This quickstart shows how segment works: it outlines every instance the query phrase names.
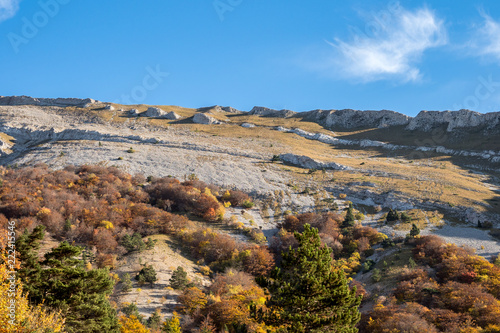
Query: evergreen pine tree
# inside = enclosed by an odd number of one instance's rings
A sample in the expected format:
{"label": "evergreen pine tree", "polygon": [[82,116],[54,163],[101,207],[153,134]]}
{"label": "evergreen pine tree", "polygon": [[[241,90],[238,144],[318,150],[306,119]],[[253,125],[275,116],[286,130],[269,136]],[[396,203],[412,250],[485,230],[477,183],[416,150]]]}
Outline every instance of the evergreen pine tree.
{"label": "evergreen pine tree", "polygon": [[146,265],[146,266],[142,268],[140,272],[137,274],[136,279],[140,282],[147,282],[151,284],[152,285],[157,280],[156,273],[156,272],[152,265]]}
{"label": "evergreen pine tree", "polygon": [[400,218],[399,214],[397,210],[390,209],[387,215],[386,219],[388,222],[395,221],[399,220]]}
{"label": "evergreen pine tree", "polygon": [[152,238],[147,238],[149,239],[145,242],[144,242],[146,249],[153,249],[156,244],[157,240],[153,240]]}
{"label": "evergreen pine tree", "polygon": [[121,245],[129,252],[133,251],[135,247],[132,241],[132,236],[131,236],[127,234],[123,236],[120,242],[120,246]]}
{"label": "evergreen pine tree", "polygon": [[412,224],[412,228],[409,233],[411,237],[414,237],[420,234],[420,229],[414,224]]}
{"label": "evergreen pine tree", "polygon": [[123,276],[122,280],[123,284],[122,286],[122,290],[123,292],[127,292],[131,290],[132,288],[132,282],[128,273],[127,273]]}
{"label": "evergreen pine tree", "polygon": [[299,244],[299,248],[289,250],[283,254],[281,268],[276,268],[272,273],[270,278],[263,277],[258,280],[260,284],[267,287],[271,294],[266,303],[269,311],[258,310],[252,305],[252,314],[259,321],[274,327],[280,327],[280,332],[339,332],[352,333],[357,332],[355,326],[360,318],[358,307],[362,298],[356,296],[356,288],[350,289],[344,272],[332,267],[331,249],[321,244],[317,229],[305,224],[303,233],[294,233]]}
{"label": "evergreen pine tree", "polygon": [[44,234],[44,228],[39,226],[30,234],[24,233],[16,243],[16,248],[19,252],[21,260],[21,268],[18,272],[18,276],[26,285],[30,293],[30,301],[35,304],[43,303],[48,306],[61,311],[66,320],[66,331],[70,333],[119,332],[118,323],[116,312],[111,306],[107,298],[112,291],[114,283],[109,276],[109,271],[104,269],[86,270],[83,261],[76,258],[81,255],[81,249],[64,242],[46,254],[43,261],[39,262],[36,253],[39,248],[39,243]]}
{"label": "evergreen pine tree", "polygon": [[69,232],[71,229],[72,225],[70,219],[66,219],[65,222],[64,226],[64,230],[65,232]]}
{"label": "evergreen pine tree", "polygon": [[148,318],[147,322],[147,326],[152,329],[155,330],[160,328],[161,324],[161,322],[160,309],[156,309],[153,314]]}
{"label": "evergreen pine tree", "polygon": [[128,317],[132,317],[133,316],[138,319],[139,322],[143,324],[144,320],[143,316],[139,314],[139,311],[137,305],[134,303],[130,303],[123,307],[121,311]]}
{"label": "evergreen pine tree", "polygon": [[138,233],[137,232],[132,235],[126,235],[121,239],[120,243],[128,252],[137,251],[142,252],[144,249],[149,248],[147,249],[153,248],[156,242],[150,238],[148,240],[146,243],[142,240],[142,236]]}
{"label": "evergreen pine tree", "polygon": [[35,228],[31,234],[26,230],[24,232],[16,241],[16,252],[18,253],[21,266],[17,273],[18,277],[21,278],[24,284],[24,289],[27,291],[30,301],[38,304],[37,300],[42,300],[41,291],[38,287],[42,284],[41,273],[42,268],[38,258],[38,252],[40,248],[40,241],[44,238],[45,232],[44,233],[45,227],[40,225]]}
{"label": "evergreen pine tree", "polygon": [[176,270],[173,272],[171,277],[169,281],[172,288],[175,289],[179,290],[185,288],[189,283],[189,281],[187,277],[187,272],[180,266],[178,266]]}
{"label": "evergreen pine tree", "polygon": [[352,204],[350,201],[348,207],[346,216],[343,222],[343,227],[345,228],[354,226],[355,220],[355,218]]}

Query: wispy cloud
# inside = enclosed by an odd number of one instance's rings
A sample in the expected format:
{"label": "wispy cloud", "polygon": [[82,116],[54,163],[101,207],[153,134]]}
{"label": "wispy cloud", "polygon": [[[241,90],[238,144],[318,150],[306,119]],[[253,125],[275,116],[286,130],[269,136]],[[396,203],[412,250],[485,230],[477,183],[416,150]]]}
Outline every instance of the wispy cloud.
{"label": "wispy cloud", "polygon": [[21,0],[0,0],[0,22],[2,22],[14,16],[18,10],[19,8],[19,4]]}
{"label": "wispy cloud", "polygon": [[474,52],[480,55],[492,56],[500,60],[500,23],[496,21],[486,14],[482,12],[481,15],[483,16],[484,20],[483,24],[478,30],[473,43],[470,45]]}
{"label": "wispy cloud", "polygon": [[447,34],[443,22],[433,12],[426,8],[413,11],[409,11],[399,6],[399,10],[395,11],[389,16],[385,16],[383,21],[374,16],[371,22],[367,22],[367,27],[375,22],[378,26],[377,33],[370,37],[365,34],[359,34],[351,41],[345,41],[338,39],[330,43],[336,50],[334,61],[336,69],[345,76],[367,81],[373,81],[385,79],[399,79],[405,81],[416,81],[422,76],[417,66],[423,54],[427,49],[447,44]]}

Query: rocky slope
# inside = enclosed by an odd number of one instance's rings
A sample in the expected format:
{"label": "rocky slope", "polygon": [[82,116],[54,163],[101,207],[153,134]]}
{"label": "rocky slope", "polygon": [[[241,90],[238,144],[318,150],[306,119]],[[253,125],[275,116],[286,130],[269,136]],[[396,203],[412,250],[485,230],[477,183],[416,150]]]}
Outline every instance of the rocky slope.
{"label": "rocky slope", "polygon": [[[345,172],[344,178],[377,176],[380,183],[390,179],[417,179],[414,186],[434,188],[436,183],[443,182],[433,169],[438,162],[429,161],[429,174],[413,176],[413,171],[404,176],[377,169],[385,164],[378,160],[377,152],[363,158],[363,167],[356,161],[363,150],[427,152],[446,157],[473,158],[489,163],[491,171],[500,161],[500,149],[486,150],[448,149],[444,147],[398,145],[374,140],[344,138],[330,131],[315,132],[275,125],[276,118],[293,121],[298,125],[319,123],[327,127],[355,128],[364,126],[396,128],[401,131],[406,127],[408,131],[427,131],[447,123],[451,131],[461,130],[468,124],[490,131],[498,129],[498,113],[483,115],[467,111],[435,113],[424,112],[413,118],[392,111],[320,110],[303,113],[255,107],[250,113],[254,117],[263,117],[258,126],[248,122],[249,115],[233,109],[212,107],[187,113],[179,109],[162,107],[160,114],[150,114],[154,118],[138,117],[148,106],[133,106],[142,110],[115,105],[115,109],[104,109],[105,104],[93,100],[71,99],[40,99],[28,97],[1,97],[0,104],[0,165],[32,165],[41,161],[56,169],[68,164],[101,163],[120,167],[131,173],[159,176],[171,175],[181,179],[190,174],[195,174],[204,181],[240,189],[261,197],[272,196],[282,210],[289,209],[304,211],[313,208],[319,199],[290,191],[290,184],[298,183],[310,188],[312,180],[302,177],[311,169],[326,169],[330,172]],[[409,196],[398,188],[367,188],[347,182],[333,186],[317,185],[330,194],[347,193],[354,200],[384,207],[402,208],[409,207],[444,210],[471,224],[480,221],[500,222],[494,213],[476,210],[460,204],[454,206],[438,197],[420,198]],[[453,189],[458,186],[470,192],[470,203],[478,202],[475,207],[487,207],[496,203],[476,200],[474,195],[482,188],[469,185],[445,185]],[[281,155],[282,161],[306,171],[284,171],[281,164],[269,163],[273,155]],[[171,120],[161,117],[171,111],[182,112]],[[388,164],[409,163],[404,158]],[[421,163],[416,159],[415,167],[423,167]],[[220,121],[224,116],[231,121]]]}

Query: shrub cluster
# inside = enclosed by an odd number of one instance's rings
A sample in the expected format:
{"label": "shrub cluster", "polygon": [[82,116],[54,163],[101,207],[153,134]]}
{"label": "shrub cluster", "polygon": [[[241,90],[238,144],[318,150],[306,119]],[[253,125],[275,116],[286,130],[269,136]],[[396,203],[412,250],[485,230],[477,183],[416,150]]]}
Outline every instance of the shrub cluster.
{"label": "shrub cluster", "polygon": [[375,306],[374,310],[365,315],[360,327],[362,332],[410,331],[429,332],[495,332],[500,330],[500,268],[481,257],[473,254],[472,250],[454,245],[445,243],[440,237],[432,236],[416,237],[413,253],[416,262],[426,266],[422,266],[406,270],[400,277],[400,281],[393,292],[394,298],[384,304],[380,303]]}
{"label": "shrub cluster", "polygon": [[293,235],[293,231],[302,232],[305,224],[309,224],[319,230],[319,235],[323,243],[331,248],[336,259],[335,264],[344,269],[349,273],[356,271],[360,268],[360,261],[373,253],[372,246],[382,242],[388,237],[378,232],[374,228],[356,225],[354,226],[346,225],[342,216],[330,212],[321,214],[313,213],[307,213],[295,215],[287,215],[283,223],[279,225],[282,229],[270,242],[270,248],[276,255],[279,263],[281,252],[285,251],[290,247],[295,248],[297,244]]}

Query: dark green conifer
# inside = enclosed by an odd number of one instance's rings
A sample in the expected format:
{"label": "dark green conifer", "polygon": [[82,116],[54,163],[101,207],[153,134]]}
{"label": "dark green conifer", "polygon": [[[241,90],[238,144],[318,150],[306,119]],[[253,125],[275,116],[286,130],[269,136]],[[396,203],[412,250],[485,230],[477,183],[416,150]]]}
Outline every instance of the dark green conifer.
{"label": "dark green conifer", "polygon": [[274,270],[269,278],[263,277],[258,280],[261,285],[267,287],[271,295],[266,302],[267,311],[257,310],[255,306],[252,307],[252,314],[259,321],[274,327],[280,327],[280,332],[337,332],[352,333],[357,332],[355,325],[360,320],[359,305],[362,299],[356,296],[356,288],[350,289],[344,272],[332,267],[331,249],[321,244],[317,229],[305,223],[303,234],[295,232],[295,237],[300,245],[295,249],[290,248],[283,256],[281,267]]}
{"label": "dark green conifer", "polygon": [[352,203],[350,201],[348,207],[346,216],[343,223],[343,228],[355,226],[354,225],[355,221],[355,217]]}
{"label": "dark green conifer", "polygon": [[412,229],[411,229],[409,234],[410,234],[411,237],[414,237],[420,234],[420,229],[416,226],[417,225],[413,223],[412,225]]}
{"label": "dark green conifer", "polygon": [[34,304],[44,303],[48,307],[61,311],[66,320],[66,331],[70,333],[119,332],[119,328],[115,310],[111,306],[107,298],[112,291],[114,284],[107,269],[86,270],[82,260],[77,259],[81,254],[81,249],[64,242],[46,254],[43,261],[39,262],[37,254],[40,240],[44,237],[44,228],[39,226],[30,234],[26,233],[21,236],[15,244],[21,259],[21,268],[18,272],[18,276],[23,282],[29,292],[30,302]]}
{"label": "dark green conifer", "polygon": [[175,289],[179,290],[185,288],[189,283],[189,281],[187,277],[187,272],[180,266],[178,266],[176,270],[173,272],[171,277],[169,281],[172,288]]}
{"label": "dark green conifer", "polygon": [[123,292],[127,292],[131,290],[133,285],[132,284],[132,280],[131,282],[130,275],[127,273],[123,276],[122,281],[123,285],[122,286],[122,290]]}
{"label": "dark green conifer", "polygon": [[386,219],[388,222],[395,221],[399,220],[400,218],[399,214],[397,210],[390,209],[387,215]]}
{"label": "dark green conifer", "polygon": [[159,329],[161,325],[161,321],[160,310],[158,309],[148,318],[147,322],[147,326],[152,329]]}
{"label": "dark green conifer", "polygon": [[136,279],[140,282],[146,282],[151,284],[152,285],[157,280],[155,268],[151,265],[146,265],[146,266],[142,268],[140,272],[137,274]]}

